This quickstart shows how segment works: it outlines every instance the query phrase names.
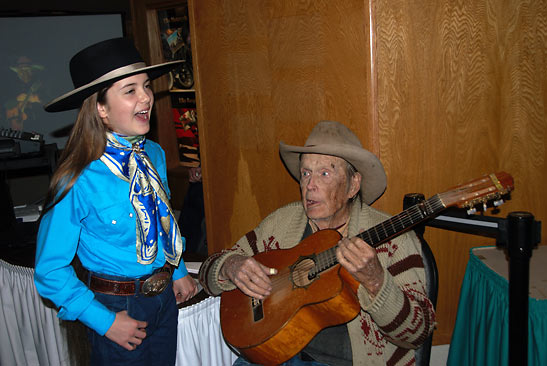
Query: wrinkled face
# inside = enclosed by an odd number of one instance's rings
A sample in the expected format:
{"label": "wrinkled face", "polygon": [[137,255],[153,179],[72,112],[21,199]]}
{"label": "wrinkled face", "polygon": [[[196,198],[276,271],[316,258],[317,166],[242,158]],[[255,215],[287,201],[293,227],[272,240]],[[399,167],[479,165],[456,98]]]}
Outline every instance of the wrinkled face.
{"label": "wrinkled face", "polygon": [[106,93],[106,104],[97,104],[99,115],[107,127],[114,132],[124,135],[131,136],[144,135],[149,131],[151,110],[154,102],[154,98],[149,78],[146,73],[142,73],[125,78],[116,82],[110,87]]}
{"label": "wrinkled face", "polygon": [[348,181],[346,170],[347,164],[343,159],[332,156],[316,154],[302,154],[300,162],[300,184],[303,206],[308,217],[317,225],[319,229],[331,228],[335,228],[345,223],[349,217],[350,206],[348,201],[359,191],[361,178],[360,174],[356,174]]}

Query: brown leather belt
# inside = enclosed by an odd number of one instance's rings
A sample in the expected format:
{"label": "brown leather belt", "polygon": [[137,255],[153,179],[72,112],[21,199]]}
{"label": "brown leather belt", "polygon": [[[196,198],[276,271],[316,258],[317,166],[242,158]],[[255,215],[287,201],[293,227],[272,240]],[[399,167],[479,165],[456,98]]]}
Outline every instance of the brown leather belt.
{"label": "brown leather belt", "polygon": [[99,277],[93,274],[90,274],[89,283],[89,288],[93,291],[110,295],[129,296],[137,294],[141,294],[147,296],[155,296],[163,292],[171,282],[171,278],[174,267],[167,263],[165,266],[155,271],[151,276],[129,281],[118,281]]}

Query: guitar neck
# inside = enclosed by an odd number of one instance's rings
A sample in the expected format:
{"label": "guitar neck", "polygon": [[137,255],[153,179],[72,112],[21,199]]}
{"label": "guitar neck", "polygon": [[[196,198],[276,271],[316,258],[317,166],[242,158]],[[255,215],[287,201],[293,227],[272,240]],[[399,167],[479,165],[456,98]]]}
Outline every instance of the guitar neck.
{"label": "guitar neck", "polygon": [[[435,216],[448,207],[455,206],[462,208],[473,209],[475,205],[482,203],[486,209],[486,203],[490,201],[496,206],[502,203],[501,197],[514,189],[513,177],[503,171],[496,174],[486,175],[465,184],[460,185],[446,192],[441,193],[410,207],[397,215],[357,235],[360,238],[374,248],[399,235],[428,218]],[[337,245],[316,255],[316,268],[310,272],[310,277],[339,263],[335,254]]]}
{"label": "guitar neck", "polygon": [[[357,235],[361,239],[374,248],[399,235],[428,218],[432,217],[436,215],[446,208],[441,199],[440,195],[438,194],[426,200],[410,207],[397,215]],[[338,245],[316,254],[316,266],[310,273],[310,277],[313,277],[319,273],[330,268],[338,263],[335,252]]]}
{"label": "guitar neck", "polygon": [[397,236],[428,218],[432,217],[436,215],[446,208],[438,194],[407,209],[395,216],[357,235],[360,238],[366,242],[371,246],[375,248],[389,240]]}

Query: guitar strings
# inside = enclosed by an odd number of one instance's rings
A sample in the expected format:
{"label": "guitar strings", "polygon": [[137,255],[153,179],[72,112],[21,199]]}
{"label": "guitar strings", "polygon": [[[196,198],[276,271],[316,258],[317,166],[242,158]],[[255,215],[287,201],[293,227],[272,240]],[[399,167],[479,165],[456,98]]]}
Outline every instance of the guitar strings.
{"label": "guitar strings", "polygon": [[288,283],[296,288],[300,287],[304,287],[312,283],[317,274],[332,267],[338,263],[335,253],[337,245],[335,246],[315,255],[313,259],[308,257],[302,261],[310,260],[308,265],[304,264],[301,266],[296,265],[292,272],[285,272],[272,277],[272,287],[276,289],[281,286],[285,287]]}
{"label": "guitar strings", "polygon": [[309,271],[299,269],[295,269],[292,274],[293,281],[290,281],[291,273],[289,272],[284,273],[276,275],[272,280],[272,289],[276,289],[280,287],[285,287],[287,284],[292,282],[291,286],[295,283],[302,283],[303,281],[307,281]]}
{"label": "guitar strings", "polygon": [[[419,205],[415,205],[395,216],[375,226],[358,235],[370,245],[374,247],[382,243],[386,239],[395,234],[422,221],[426,217],[445,208],[441,198],[441,193],[423,201],[424,212],[420,209]],[[393,231],[390,233],[386,225],[390,224]],[[383,232],[378,230],[383,228]],[[376,233],[375,237],[371,236]]]}
{"label": "guitar strings", "polygon": [[[395,216],[365,231],[358,235],[371,246],[379,245],[385,239],[421,221],[426,217],[444,208],[440,193],[428,199],[423,201],[424,208],[426,212],[424,214],[417,205],[415,205]],[[304,269],[297,267],[291,271],[276,275],[272,279],[272,286],[274,290],[291,282],[293,286],[298,283],[311,283],[316,275],[321,272],[332,267],[338,263],[335,253],[337,245],[315,255],[314,259],[309,258],[314,264]],[[391,225],[392,233],[388,229],[387,224]],[[376,238],[371,237],[373,230],[376,235]],[[292,274],[292,281],[289,280]],[[383,232],[378,231],[382,228]]]}

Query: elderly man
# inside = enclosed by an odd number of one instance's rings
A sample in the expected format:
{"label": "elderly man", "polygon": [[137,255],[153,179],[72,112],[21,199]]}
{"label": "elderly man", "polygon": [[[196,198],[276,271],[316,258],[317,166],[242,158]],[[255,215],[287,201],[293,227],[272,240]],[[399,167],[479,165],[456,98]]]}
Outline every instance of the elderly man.
{"label": "elderly man", "polygon": [[[280,144],[280,154],[291,175],[300,182],[301,201],[288,204],[272,213],[255,229],[245,235],[231,249],[210,256],[200,268],[200,281],[207,292],[212,295],[238,288],[245,294],[256,299],[266,299],[273,289],[270,276],[278,272],[253,259],[254,254],[274,249],[287,249],[295,246],[306,237],[321,229],[335,229],[343,236],[336,247],[336,258],[358,283],[357,296],[360,306],[360,313],[348,323],[323,329],[305,347],[301,352],[286,363],[292,365],[308,364],[315,365],[409,365],[414,363],[414,351],[432,332],[434,325],[434,308],[426,295],[424,271],[419,241],[412,231],[374,248],[354,235],[386,220],[389,216],[368,206],[382,195],[386,187],[386,177],[382,164],[376,156],[362,147],[357,137],[346,127],[338,122],[322,121],[315,126],[303,147]],[[247,361],[240,357],[234,365],[249,365]]]}

